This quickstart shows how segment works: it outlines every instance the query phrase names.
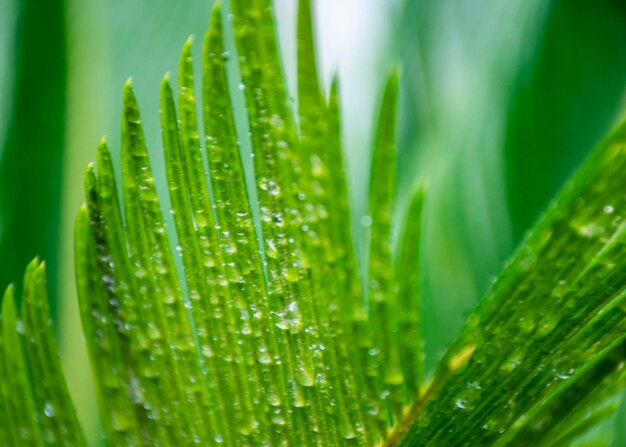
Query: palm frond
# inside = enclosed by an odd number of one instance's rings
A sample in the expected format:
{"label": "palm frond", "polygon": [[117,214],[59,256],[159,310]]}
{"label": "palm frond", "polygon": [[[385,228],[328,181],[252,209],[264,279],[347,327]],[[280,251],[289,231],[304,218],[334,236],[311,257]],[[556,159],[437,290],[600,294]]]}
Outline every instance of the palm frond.
{"label": "palm frond", "polygon": [[[178,114],[167,76],[161,88],[161,120],[169,193],[185,276],[179,279],[151,172],[137,105],[129,82],[125,87],[122,132],[122,220],[108,148],[101,144],[96,168],[86,170],[87,207],[80,212],[77,223],[77,274],[84,326],[89,336],[90,350],[111,440],[126,442],[143,437],[157,443],[185,439],[229,444],[333,444],[339,439],[365,444],[378,442],[409,401],[400,363],[399,325],[395,318],[398,293],[391,249],[391,228],[395,175],[394,138],[395,80],[390,83],[381,114],[377,166],[390,174],[373,182],[374,236],[372,246],[386,257],[372,268],[378,305],[367,309],[350,234],[347,192],[342,163],[336,87],[329,102],[324,97],[316,74],[309,3],[301,2],[299,24],[299,112],[297,121],[288,104],[270,8],[233,3],[234,27],[250,129],[256,185],[246,185],[244,161],[238,149],[237,132],[229,97],[220,11],[216,6],[204,46],[202,103],[208,171],[204,167],[196,114],[190,41],[184,46],[179,65]],[[119,414],[126,414],[119,392],[133,397],[129,419],[119,428]],[[112,368],[119,372],[117,393],[102,379]],[[105,315],[106,327],[96,331],[92,314]],[[255,188],[259,207],[249,203],[247,188]],[[394,368],[388,370],[386,352],[394,352]],[[115,353],[99,353],[102,343],[115,347]],[[405,286],[403,293],[409,302],[414,289]],[[405,350],[419,349],[422,344],[403,344]],[[404,324],[401,329],[416,332],[413,326]]]}
{"label": "palm frond", "polygon": [[465,328],[438,366],[425,398],[415,405],[413,412],[419,413],[408,435],[400,445],[447,445],[453,438],[456,445],[522,445],[532,438],[539,442],[559,422],[582,408],[602,384],[623,385],[624,340],[625,314],[622,308],[625,282],[623,259],[624,247],[624,175],[626,127],[622,126],[596,150],[556,199],[538,224],[532,231],[475,312],[469,317]]}
{"label": "palm frond", "polygon": [[0,371],[2,378],[0,382],[0,409],[3,421],[0,433],[0,440],[3,445],[31,445],[35,446],[54,445],[80,445],[85,443],[66,385],[51,324],[45,275],[45,264],[35,260],[27,267],[24,279],[21,311],[19,317],[12,285],[7,289],[2,301],[0,341]]}
{"label": "palm frond", "polygon": [[[341,116],[337,81],[332,84],[328,98],[317,74],[309,0],[299,1],[297,110],[293,109],[285,87],[271,9],[268,1],[233,0],[233,26],[249,133],[235,119],[227,73],[223,36],[231,21],[223,21],[220,6],[215,7],[204,43],[201,109],[203,134],[198,121],[190,38],[182,48],[175,91],[167,74],[161,84],[161,124],[166,177],[174,229],[168,228],[154,180],[138,106],[130,81],[124,85],[120,187],[106,141],[99,143],[96,162],[85,171],[86,202],[76,219],[75,263],[81,318],[96,384],[104,437],[110,445],[404,445],[567,445],[613,412],[617,404],[611,398],[624,384],[626,314],[622,302],[626,285],[623,257],[626,182],[620,175],[625,166],[626,125],[611,135],[561,193],[504,270],[425,385],[421,329],[420,241],[424,188],[418,186],[406,209],[396,196],[396,132],[397,76],[392,76],[383,94],[373,148],[369,212],[360,222],[368,231],[368,259],[361,267],[355,253],[341,139]],[[0,425],[0,441],[15,445],[85,445],[64,381],[48,315],[44,266],[35,260],[26,270],[23,307],[18,316],[11,287],[2,301],[0,341],[0,412],[11,423]],[[245,158],[240,150],[243,137],[249,138],[253,156]]]}

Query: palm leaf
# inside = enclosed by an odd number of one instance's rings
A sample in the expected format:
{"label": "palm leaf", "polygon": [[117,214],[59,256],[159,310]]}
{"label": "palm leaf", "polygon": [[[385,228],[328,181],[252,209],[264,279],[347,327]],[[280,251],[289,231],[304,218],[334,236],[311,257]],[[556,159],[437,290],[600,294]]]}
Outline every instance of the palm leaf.
{"label": "palm leaf", "polygon": [[[319,82],[315,63],[309,0],[300,1],[298,45],[298,111],[291,109],[283,78],[271,9],[266,2],[235,0],[233,25],[252,150],[251,160],[241,155],[242,124],[235,119],[227,80],[222,15],[218,4],[204,42],[202,92],[203,139],[198,124],[190,40],[182,47],[176,92],[166,74],[161,85],[161,124],[167,183],[175,230],[168,229],[156,189],[137,102],[130,81],[123,88],[121,184],[118,190],[110,152],[102,140],[96,162],[85,170],[86,205],[78,212],[75,236],[75,265],[81,317],[92,364],[105,439],[112,445],[226,444],[231,445],[524,445],[531,440],[543,446],[570,443],[616,408],[605,400],[623,385],[625,315],[621,303],[626,278],[622,272],[624,197],[624,126],[599,148],[563,191],[505,269],[427,383],[423,383],[423,346],[420,333],[420,233],[424,191],[418,187],[405,211],[396,196],[395,112],[398,80],[392,76],[383,95],[373,152],[369,214],[361,222],[368,230],[369,259],[364,269],[358,265],[350,230],[350,214],[341,145],[338,87],[334,82],[328,100]],[[0,412],[12,422],[1,426],[0,439],[19,445],[84,445],[62,376],[48,314],[43,267],[36,260],[27,268],[22,313],[18,316],[10,287],[2,304]],[[244,173],[254,170],[254,184]]]}
{"label": "palm leaf", "polygon": [[623,245],[623,170],[626,127],[622,127],[600,146],[560,194],[528,237],[467,323],[464,330],[440,363],[426,395],[412,410],[419,415],[403,445],[444,445],[452,438],[457,445],[514,445],[529,442],[530,434],[539,441],[550,434],[550,426],[580,408],[598,383],[618,381],[624,358],[623,335],[626,322],[622,308],[624,277],[622,261]]}
{"label": "palm leaf", "polygon": [[7,289],[2,302],[0,344],[0,369],[3,379],[0,383],[3,422],[0,439],[4,445],[80,445],[85,443],[66,385],[58,355],[50,318],[45,278],[45,265],[35,260],[27,267],[24,279],[21,316],[19,318],[12,286]]}
{"label": "palm leaf", "polygon": [[[14,69],[10,88],[3,89],[2,112],[7,113],[6,126],[0,133],[0,252],[4,255],[0,261],[0,283],[5,285],[19,277],[24,265],[36,255],[43,255],[50,263],[51,278],[50,285],[51,306],[54,312],[56,308],[57,255],[59,251],[60,203],[65,143],[66,103],[66,31],[64,2],[56,0],[42,4],[29,0],[20,2],[5,2],[1,9],[15,8],[19,20],[15,25],[14,36],[3,35],[3,41],[12,44],[10,65]],[[6,22],[5,29],[12,29]],[[9,11],[2,11],[9,17]]]}
{"label": "palm leaf", "polygon": [[[328,103],[321,93],[313,59],[310,5],[305,2],[300,9],[300,38],[299,98],[301,107],[297,129],[284,89],[270,9],[233,4],[236,37],[251,134],[256,185],[246,185],[227,86],[220,11],[216,8],[204,44],[203,111],[209,179],[206,183],[195,108],[190,41],[184,47],[179,67],[178,118],[167,76],[161,91],[163,141],[170,198],[184,270],[184,287],[178,279],[153,180],[138,109],[130,83],[125,86],[122,134],[122,192],[124,215],[122,219],[107,145],[100,145],[97,168],[88,168],[86,180],[87,204],[77,219],[77,273],[84,327],[93,326],[92,314],[107,315],[102,330],[85,329],[96,336],[88,341],[96,374],[102,377],[112,369],[120,374],[114,383],[134,399],[133,418],[116,429],[122,403],[101,378],[98,382],[106,426],[112,428],[111,439],[121,442],[147,436],[152,442],[182,439],[231,443],[333,443],[337,438],[371,444],[385,434],[390,420],[398,419],[408,399],[399,359],[398,324],[391,317],[370,326],[350,236],[346,188],[341,160],[336,90]],[[391,86],[384,102],[377,153],[384,154],[393,146],[393,120],[388,119],[395,106],[395,89]],[[386,211],[372,218],[382,223],[383,250],[392,264],[390,218],[394,196],[384,192],[375,204]],[[397,288],[384,285],[383,312],[397,300]],[[389,347],[396,351],[394,371],[387,371],[381,354]],[[382,158],[381,163],[390,173],[384,185],[393,185],[394,159]],[[259,206],[249,206],[246,187],[255,187]],[[392,267],[380,263],[375,274],[394,277]],[[112,346],[111,353],[100,353],[100,345]],[[421,345],[408,343],[404,350],[420,349]]]}

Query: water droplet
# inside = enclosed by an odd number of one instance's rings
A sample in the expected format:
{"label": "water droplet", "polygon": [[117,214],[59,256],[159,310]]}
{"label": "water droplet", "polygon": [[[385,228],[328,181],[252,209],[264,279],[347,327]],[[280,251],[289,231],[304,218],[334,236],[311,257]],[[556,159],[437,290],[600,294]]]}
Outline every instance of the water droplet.
{"label": "water droplet", "polygon": [[202,352],[203,356],[207,358],[211,358],[215,355],[213,351],[209,346],[206,345],[202,347]]}
{"label": "water droplet", "polygon": [[53,404],[49,402],[46,402],[44,406],[44,413],[46,416],[51,418],[55,416],[55,409]]}
{"label": "water droplet", "polygon": [[582,236],[588,238],[593,238],[598,236],[604,232],[604,227],[593,222],[588,224],[580,226],[576,228],[578,233]]}
{"label": "water droplet", "polygon": [[277,114],[273,114],[270,119],[270,124],[273,128],[278,129],[282,127],[284,123],[282,118],[278,115]]}
{"label": "water droplet", "polygon": [[603,211],[606,214],[610,214],[614,212],[614,208],[611,204],[604,206]]}
{"label": "water droplet", "polygon": [[570,368],[566,370],[559,370],[553,369],[553,371],[556,377],[560,379],[564,380],[568,379],[573,376],[575,372],[575,368]]}
{"label": "water droplet", "polygon": [[467,408],[467,403],[465,400],[461,399],[457,399],[455,402],[455,407],[463,410]]}
{"label": "water droplet", "polygon": [[272,416],[272,423],[275,425],[283,426],[286,425],[286,421],[282,415],[280,414],[276,414]]}
{"label": "water droplet", "polygon": [[552,295],[558,298],[564,296],[566,291],[567,291],[568,287],[567,281],[561,279],[553,289],[552,291]]}
{"label": "water droplet", "polygon": [[158,327],[153,323],[149,323],[148,325],[148,329],[147,334],[148,332],[148,337],[152,339],[152,340],[156,340],[161,338],[161,333]]}
{"label": "water droplet", "polygon": [[511,372],[515,369],[520,365],[521,365],[524,358],[524,352],[518,352],[520,353],[515,353],[506,360],[502,365],[500,369],[506,372]]}
{"label": "water droplet", "polygon": [[370,348],[368,351],[368,355],[372,356],[376,356],[380,354],[380,350],[376,348]]}
{"label": "water droplet", "polygon": [[262,349],[259,349],[259,353],[257,357],[257,360],[261,363],[266,365],[271,363],[271,358],[265,349],[261,350]]}
{"label": "water droplet", "polygon": [[278,251],[275,242],[271,239],[267,239],[266,242],[266,255],[270,258],[274,259],[278,258]]}
{"label": "water droplet", "polygon": [[361,226],[363,226],[365,228],[369,228],[372,224],[372,220],[371,216],[367,215],[363,215],[360,220]]}

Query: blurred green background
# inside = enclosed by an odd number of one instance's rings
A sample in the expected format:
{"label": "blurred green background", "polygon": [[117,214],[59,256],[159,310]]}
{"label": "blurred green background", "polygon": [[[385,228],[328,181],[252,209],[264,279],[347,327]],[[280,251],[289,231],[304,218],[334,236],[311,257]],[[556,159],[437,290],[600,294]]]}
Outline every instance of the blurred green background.
{"label": "blurred green background", "polygon": [[[316,13],[321,72],[327,81],[337,71],[341,78],[344,109],[344,129],[357,238],[361,235],[358,223],[366,208],[371,125],[382,84],[394,67],[401,67],[401,94],[399,134],[400,200],[405,200],[419,178],[428,184],[424,255],[424,323],[428,366],[432,367],[467,315],[546,204],[594,145],[623,116],[626,81],[626,3],[618,0],[506,0],[316,0]],[[20,279],[26,261],[38,254],[50,265],[51,294],[69,384],[87,431],[96,435],[95,409],[74,294],[72,255],[73,218],[82,200],[82,170],[94,157],[98,139],[105,134],[115,154],[118,148],[122,82],[132,75],[145,123],[146,135],[156,172],[162,172],[158,122],[158,87],[161,76],[168,70],[175,72],[179,49],[188,35],[196,34],[195,55],[197,59],[213,1],[115,0],[0,0],[0,287]],[[295,66],[295,0],[276,0],[281,47],[293,92]],[[613,446],[626,446],[626,417],[621,410],[616,419],[592,434],[597,439],[614,439]]]}

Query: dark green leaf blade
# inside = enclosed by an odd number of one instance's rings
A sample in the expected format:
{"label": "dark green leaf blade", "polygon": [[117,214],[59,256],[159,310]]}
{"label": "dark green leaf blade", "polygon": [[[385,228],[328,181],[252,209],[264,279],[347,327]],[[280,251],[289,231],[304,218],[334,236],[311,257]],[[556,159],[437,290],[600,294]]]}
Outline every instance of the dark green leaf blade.
{"label": "dark green leaf blade", "polygon": [[58,0],[42,3],[32,0],[15,2],[18,21],[15,28],[13,63],[15,85],[3,92],[3,103],[10,107],[5,141],[0,141],[0,251],[0,287],[22,276],[22,269],[34,256],[41,256],[49,261],[51,309],[55,312],[57,271],[59,247],[60,203],[64,156],[66,112],[67,66],[65,1]]}
{"label": "dark green leaf blade", "polygon": [[[405,380],[401,365],[398,326],[398,280],[394,268],[392,219],[396,206],[396,192],[397,152],[396,141],[397,75],[390,78],[385,89],[379,114],[372,158],[369,203],[369,213],[362,224],[369,228],[370,238],[369,249],[368,298],[372,335],[372,346],[369,351],[369,375],[373,385],[379,388],[380,396],[387,396],[383,402],[395,422],[400,417],[405,400]],[[390,416],[381,413],[385,419]]]}
{"label": "dark green leaf blade", "polygon": [[599,3],[576,3],[553,0],[546,12],[539,42],[531,52],[532,58],[522,60],[514,85],[512,104],[507,121],[505,152],[507,192],[515,240],[520,239],[552,196],[596,143],[609,129],[620,112],[626,67],[626,31],[626,9],[621,1],[615,0]]}
{"label": "dark green leaf blade", "polygon": [[422,186],[414,194],[406,211],[400,237],[398,243],[396,266],[396,275],[398,283],[398,334],[401,365],[406,384],[407,393],[404,399],[404,405],[409,405],[418,398],[424,379],[424,343],[421,325],[422,294],[421,261],[421,236],[423,216],[424,197],[425,193]]}

